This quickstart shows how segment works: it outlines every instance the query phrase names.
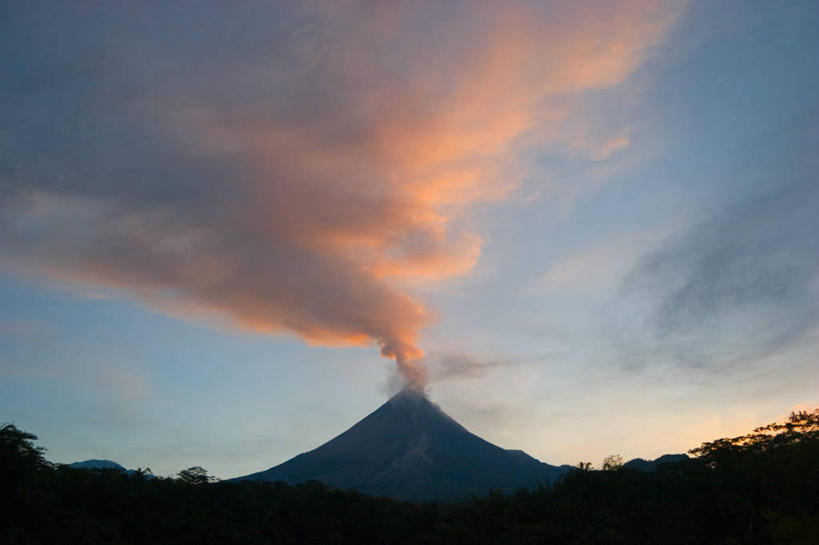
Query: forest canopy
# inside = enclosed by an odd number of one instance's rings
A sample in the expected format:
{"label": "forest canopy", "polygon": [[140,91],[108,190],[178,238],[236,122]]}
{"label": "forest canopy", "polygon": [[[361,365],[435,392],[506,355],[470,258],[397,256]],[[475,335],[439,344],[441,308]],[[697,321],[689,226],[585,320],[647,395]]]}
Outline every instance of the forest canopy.
{"label": "forest canopy", "polygon": [[91,543],[258,544],[322,543],[355,544],[533,543],[578,544],[691,544],[696,543],[819,544],[819,410],[794,412],[786,422],[764,425],[743,436],[713,440],[689,451],[694,458],[661,465],[653,473],[625,468],[619,455],[609,456],[601,465],[603,472],[581,467],[550,486],[541,483],[507,496],[497,491],[457,504],[416,504],[366,496],[353,491],[335,490],[315,481],[292,486],[281,483],[216,481],[198,465],[181,471],[176,477],[154,477],[147,471],[124,472],[112,469],[80,470],[47,461],[35,435],[6,423],[0,431],[0,544]]}

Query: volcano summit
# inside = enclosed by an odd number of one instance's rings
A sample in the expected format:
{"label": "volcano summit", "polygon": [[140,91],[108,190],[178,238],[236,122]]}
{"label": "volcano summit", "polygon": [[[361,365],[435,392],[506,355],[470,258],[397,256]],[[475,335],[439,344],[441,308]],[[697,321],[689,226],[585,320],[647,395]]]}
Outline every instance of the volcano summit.
{"label": "volcano summit", "polygon": [[237,478],[243,480],[283,481],[292,484],[315,479],[337,488],[353,489],[366,494],[418,501],[456,500],[466,498],[471,494],[482,495],[490,489],[509,491],[542,483],[553,482],[568,470],[569,466],[556,467],[541,462],[519,450],[505,450],[469,432],[421,394],[411,389],[404,389],[372,413],[343,433],[312,451],[304,453],[268,470]]}

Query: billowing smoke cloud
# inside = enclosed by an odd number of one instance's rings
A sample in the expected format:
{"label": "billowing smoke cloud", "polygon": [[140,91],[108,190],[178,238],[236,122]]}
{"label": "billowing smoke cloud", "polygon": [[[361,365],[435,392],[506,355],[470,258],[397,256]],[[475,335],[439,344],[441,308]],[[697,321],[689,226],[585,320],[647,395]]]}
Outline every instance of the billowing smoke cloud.
{"label": "billowing smoke cloud", "polygon": [[515,160],[525,145],[550,146],[601,158],[626,145],[621,126],[608,138],[566,130],[584,92],[622,83],[667,26],[674,15],[659,1],[611,2],[607,0],[574,6],[564,2],[500,3],[479,8],[474,2],[350,3],[193,2],[168,4],[164,2],[66,4],[27,2],[5,7],[0,28],[0,78],[4,83],[0,112],[0,235],[3,262],[67,280],[121,287],[166,310],[198,316],[208,312],[227,317],[240,326],[266,332],[293,332],[311,343],[330,345],[379,345],[383,355],[395,359],[408,382],[419,386],[425,379],[416,339],[431,313],[399,288],[411,281],[433,280],[467,271],[480,255],[481,239],[458,221],[468,206],[504,199],[517,187]]}

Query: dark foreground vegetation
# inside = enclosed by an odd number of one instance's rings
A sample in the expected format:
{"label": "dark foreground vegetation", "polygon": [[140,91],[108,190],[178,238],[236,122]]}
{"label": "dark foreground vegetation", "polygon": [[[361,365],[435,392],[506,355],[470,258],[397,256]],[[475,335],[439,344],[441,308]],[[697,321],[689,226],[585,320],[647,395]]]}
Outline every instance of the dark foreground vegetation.
{"label": "dark foreground vegetation", "polygon": [[117,470],[79,470],[48,463],[33,442],[36,437],[7,424],[0,431],[0,544],[268,544],[348,544],[529,544],[819,544],[819,411],[793,414],[788,423],[761,427],[749,435],[707,443],[692,451],[696,458],[645,472],[621,468],[616,458],[608,458],[603,471],[592,471],[586,463],[553,486],[507,495],[496,493],[457,505],[411,504],[330,489],[316,482],[295,486],[257,482],[212,482],[201,468],[186,469],[177,479],[153,478],[140,471],[129,475]]}

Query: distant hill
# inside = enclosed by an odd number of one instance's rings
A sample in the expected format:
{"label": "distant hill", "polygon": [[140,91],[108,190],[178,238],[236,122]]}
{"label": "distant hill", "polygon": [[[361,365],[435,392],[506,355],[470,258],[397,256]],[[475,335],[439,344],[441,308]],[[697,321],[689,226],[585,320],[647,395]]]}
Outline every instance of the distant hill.
{"label": "distant hill", "polygon": [[108,460],[91,459],[83,461],[75,462],[67,465],[68,467],[76,469],[115,469],[127,472],[129,471],[118,463]]}
{"label": "distant hill", "polygon": [[465,499],[472,494],[483,495],[490,489],[500,489],[507,492],[526,487],[553,482],[570,470],[570,466],[557,467],[543,463],[519,450],[506,450],[484,440],[468,431],[422,395],[406,388],[347,431],[312,451],[301,454],[273,468],[232,480],[282,481],[293,484],[315,479],[337,488],[352,489],[363,493],[406,500],[427,501]]}
{"label": "distant hill", "polygon": [[[136,470],[128,469],[113,461],[100,459],[91,459],[83,461],[76,462],[66,465],[73,469],[83,469],[87,470],[102,469],[112,469],[121,471],[129,475],[135,473]],[[150,479],[154,478],[149,469],[147,470],[143,470],[143,476]]]}
{"label": "distant hill", "polygon": [[629,461],[622,466],[627,469],[631,469],[648,472],[655,471],[661,464],[672,463],[687,460],[689,457],[685,454],[667,454],[652,460],[647,460],[640,458],[636,458]]}

